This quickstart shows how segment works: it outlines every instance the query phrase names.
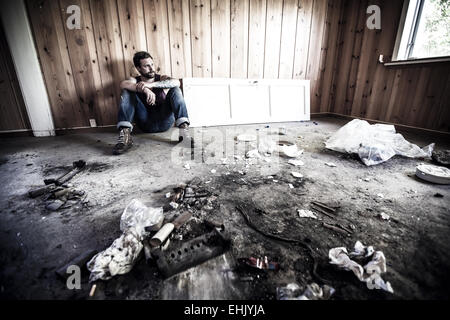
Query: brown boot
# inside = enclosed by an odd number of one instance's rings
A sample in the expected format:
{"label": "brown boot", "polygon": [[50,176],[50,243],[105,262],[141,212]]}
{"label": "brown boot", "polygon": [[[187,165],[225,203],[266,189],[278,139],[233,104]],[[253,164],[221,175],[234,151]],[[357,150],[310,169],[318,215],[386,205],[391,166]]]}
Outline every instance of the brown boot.
{"label": "brown boot", "polygon": [[121,128],[119,135],[118,141],[113,150],[113,154],[115,155],[119,155],[125,153],[133,144],[131,134],[131,129],[129,128]]}

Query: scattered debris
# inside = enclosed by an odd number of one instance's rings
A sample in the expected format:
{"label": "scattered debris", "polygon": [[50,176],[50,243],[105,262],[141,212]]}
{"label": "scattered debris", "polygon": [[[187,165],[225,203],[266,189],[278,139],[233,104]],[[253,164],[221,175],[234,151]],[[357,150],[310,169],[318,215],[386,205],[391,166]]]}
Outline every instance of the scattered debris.
{"label": "scattered debris", "polygon": [[304,164],[304,162],[300,160],[289,160],[288,163],[294,166],[303,166]]}
{"label": "scattered debris", "polygon": [[315,283],[309,284],[303,294],[300,294],[301,290],[300,286],[295,283],[291,283],[284,287],[277,287],[277,299],[280,300],[326,300],[330,299],[333,294],[335,293],[335,289],[327,285],[321,287]]}
{"label": "scattered debris", "polygon": [[211,232],[198,237],[184,243],[181,246],[169,251],[170,250],[163,251],[159,248],[152,250],[152,254],[156,261],[158,268],[165,278],[167,278],[220,255],[227,251],[230,246],[230,240],[224,231],[220,232],[215,227]]}
{"label": "scattered debris", "polygon": [[128,273],[133,267],[143,248],[143,240],[148,234],[148,229],[153,228],[161,224],[164,218],[162,208],[148,208],[139,201],[134,198],[131,203],[127,206],[122,215],[120,223],[120,228],[123,233],[119,238],[114,241],[110,247],[94,256],[87,264],[88,269],[91,273],[89,278],[89,282],[94,282],[98,280],[109,280],[115,275]]}
{"label": "scattered debris", "polygon": [[297,211],[299,214],[300,218],[310,218],[317,219],[317,215],[316,217],[313,212],[308,210],[302,210],[298,209]]}
{"label": "scattered debris", "polygon": [[363,163],[367,166],[375,165],[384,162],[397,155],[413,158],[430,158],[435,143],[429,145],[422,149],[404,139],[402,135],[397,133],[393,125],[378,124],[370,125],[367,121],[354,119],[341,128],[326,141],[326,148],[343,153],[353,153],[358,154]]}
{"label": "scattered debris", "polygon": [[239,257],[238,262],[244,265],[251,266],[249,267],[265,270],[272,270],[276,271],[279,270],[279,265],[277,262],[273,262],[268,260],[267,256],[264,256],[264,260],[263,258],[256,258],[252,257],[246,258],[240,258]]}
{"label": "scattered debris", "polygon": [[249,142],[256,141],[257,139],[256,135],[250,134],[241,134],[236,137],[237,140],[243,142]]}
{"label": "scattered debris", "polygon": [[60,200],[56,200],[52,202],[51,202],[46,205],[46,209],[53,211],[57,211],[59,209],[63,206],[65,202],[64,202]]}
{"label": "scattered debris", "polygon": [[[311,203],[311,208],[327,216],[332,219],[335,219],[335,217],[328,213],[328,212],[321,208],[321,206],[320,206],[314,202]],[[334,212],[334,210],[332,209],[333,211],[331,212]]]}
{"label": "scattered debris", "polygon": [[262,156],[259,153],[258,149],[255,149],[248,151],[245,156],[247,157],[245,158],[259,158]]}
{"label": "scattered debris", "polygon": [[337,167],[337,165],[333,163],[329,162],[328,162],[324,164],[330,167]]}
{"label": "scattered debris", "polygon": [[62,278],[63,279],[67,279],[70,274],[71,273],[67,273],[69,267],[73,265],[80,267],[80,269],[84,267],[87,262],[99,251],[95,250],[90,250],[88,251],[87,251],[75,258],[65,265],[57,270],[56,269],[56,274]]}
{"label": "scattered debris", "polygon": [[439,165],[443,166],[450,167],[450,150],[441,150],[439,151],[433,151],[432,153],[432,157],[433,161]]}
{"label": "scattered debris", "polygon": [[330,224],[323,222],[322,224],[324,227],[346,235],[349,236],[352,234],[352,231],[339,224]]}
{"label": "scattered debris", "polygon": [[94,284],[91,288],[89,295],[89,297],[93,297],[95,293],[96,289],[96,284]]}
{"label": "scattered debris", "polygon": [[[374,251],[373,246],[365,247],[360,241],[356,241],[354,248],[354,251],[349,254],[348,255],[346,247],[341,247],[330,249],[329,253],[330,263],[338,266],[338,267],[348,271],[352,271],[359,280],[366,283],[367,287],[370,289],[382,289],[393,294],[393,290],[389,282],[385,282],[381,277],[381,274],[386,272],[386,260],[382,251]],[[355,258],[364,257],[362,258],[372,257],[372,260],[370,261],[363,267],[355,261],[350,259],[350,257]]]}
{"label": "scattered debris", "polygon": [[280,155],[283,156],[291,158],[295,158],[299,156],[303,153],[303,150],[300,150],[298,149],[296,144],[291,144],[288,142],[280,142],[277,150]]}
{"label": "scattered debris", "polygon": [[292,176],[294,176],[296,178],[303,178],[303,175],[301,173],[295,172],[291,172]]}
{"label": "scattered debris", "polygon": [[277,146],[275,142],[271,139],[269,138],[259,139],[258,150],[259,152],[264,155],[265,154],[272,154],[275,150]]}
{"label": "scattered debris", "polygon": [[169,204],[172,208],[176,210],[179,206],[178,203],[174,202],[170,202]]}
{"label": "scattered debris", "polygon": [[87,163],[83,160],[78,160],[80,161],[73,162],[72,167],[73,165],[73,169],[67,173],[60,177],[56,179],[48,179],[44,180],[45,185],[55,184],[56,186],[60,186],[62,185],[71,179],[85,168],[86,164]]}
{"label": "scattered debris", "polygon": [[437,184],[446,184],[444,185],[450,184],[450,169],[446,168],[447,167],[442,167],[431,165],[422,164],[416,167],[416,176],[423,180]]}
{"label": "scattered debris", "polygon": [[383,212],[382,211],[379,215],[380,218],[381,216],[381,219],[385,220],[389,220],[390,218],[391,217],[387,214]]}

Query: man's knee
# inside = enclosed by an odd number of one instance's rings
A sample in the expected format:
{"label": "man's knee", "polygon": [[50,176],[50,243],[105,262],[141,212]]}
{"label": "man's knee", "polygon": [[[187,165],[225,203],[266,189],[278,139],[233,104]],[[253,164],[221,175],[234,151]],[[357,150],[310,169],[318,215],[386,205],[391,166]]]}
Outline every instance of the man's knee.
{"label": "man's knee", "polygon": [[180,97],[182,98],[183,96],[180,88],[178,87],[174,87],[169,90],[167,95],[170,97]]}
{"label": "man's knee", "polygon": [[121,94],[121,100],[126,100],[130,98],[131,97],[131,93],[130,91],[126,89],[122,89]]}

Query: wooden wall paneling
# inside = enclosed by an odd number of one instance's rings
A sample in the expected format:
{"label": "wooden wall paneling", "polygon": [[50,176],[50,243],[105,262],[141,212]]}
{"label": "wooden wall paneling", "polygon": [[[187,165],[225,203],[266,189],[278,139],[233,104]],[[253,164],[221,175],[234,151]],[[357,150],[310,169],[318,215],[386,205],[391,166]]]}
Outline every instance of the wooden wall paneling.
{"label": "wooden wall paneling", "polygon": [[31,129],[31,127],[23,98],[14,67],[10,51],[2,25],[0,22],[0,105],[0,131],[11,130],[16,130]]}
{"label": "wooden wall paneling", "polygon": [[296,33],[298,0],[284,0],[283,7],[282,25],[281,36],[281,44],[279,62],[279,79],[293,79],[293,65],[295,49],[295,43]]}
{"label": "wooden wall paneling", "polygon": [[265,42],[266,14],[266,0],[249,0],[249,28],[248,51],[248,78],[263,78],[264,68]]}
{"label": "wooden wall paneling", "polygon": [[420,126],[421,119],[423,115],[423,113],[421,117],[422,108],[423,109],[426,96],[427,85],[430,79],[431,68],[427,67],[423,67],[416,73],[416,77],[414,80],[417,84],[416,90],[410,93],[411,100],[409,101],[410,105],[408,105],[409,112],[404,115],[404,123],[407,125],[416,126]]}
{"label": "wooden wall paneling", "polygon": [[354,39],[351,63],[349,73],[348,82],[346,87],[344,105],[344,114],[349,115],[354,115],[359,109],[358,102],[353,103],[357,92],[361,91],[363,85],[361,76],[365,76],[362,70],[366,67],[371,55],[371,50],[364,51],[368,45],[373,43],[373,36],[371,36],[370,31],[366,27],[366,9],[368,5],[368,1],[360,1],[357,16],[358,16],[357,25],[354,31]]}
{"label": "wooden wall paneling", "polygon": [[117,10],[117,3],[114,1],[90,0],[90,5],[93,22],[94,34],[97,52],[101,83],[104,96],[104,104],[103,125],[113,125],[117,120],[117,110],[120,97],[120,82],[126,78],[120,30],[119,21]]}
{"label": "wooden wall paneling", "polygon": [[293,79],[306,79],[307,70],[309,45],[310,37],[311,23],[313,11],[313,0],[299,0],[297,14],[297,18],[296,37],[295,42],[294,65],[294,70]]}
{"label": "wooden wall paneling", "polygon": [[27,6],[36,45],[50,101],[55,128],[60,128],[77,127],[85,125],[85,120],[86,116],[77,97],[72,68],[68,52],[67,44],[64,32],[66,27],[64,18],[62,18],[59,3],[51,0],[39,1],[27,0]]}
{"label": "wooden wall paneling", "polygon": [[432,127],[437,130],[442,131],[450,132],[450,72],[448,64],[447,66],[447,78],[446,85],[441,98],[440,105],[440,111],[435,120],[435,125]]}
{"label": "wooden wall paneling", "polygon": [[248,57],[249,27],[249,0],[231,0],[231,78],[247,78],[248,74]]}
{"label": "wooden wall paneling", "polygon": [[[400,1],[384,1],[381,5],[382,14],[381,17],[381,37],[378,44],[377,61],[380,54],[384,56],[384,61],[390,61],[396,37],[396,31],[398,28],[403,3]],[[386,106],[383,102],[386,96],[389,96],[392,88],[388,84],[389,80],[393,79],[393,74],[392,70],[384,66],[384,64],[376,62],[376,68],[373,74],[374,79],[371,88],[371,93],[368,98],[367,105],[365,112],[365,117],[376,120],[380,120],[382,111]],[[372,59],[370,63],[375,63]]]}
{"label": "wooden wall paneling", "polygon": [[328,5],[327,24],[329,29],[327,37],[323,37],[326,42],[326,53],[325,68],[320,78],[321,80],[320,93],[321,93],[319,110],[322,112],[330,112],[331,93],[333,82],[333,76],[335,75],[337,60],[337,54],[339,35],[340,20],[342,12],[343,1],[329,0]]}
{"label": "wooden wall paneling", "polygon": [[60,4],[63,21],[69,16],[65,13],[65,9],[71,5],[78,5],[81,9],[81,29],[75,29],[71,30],[65,27],[64,30],[66,36],[69,53],[70,62],[73,69],[73,76],[75,81],[76,95],[80,102],[84,117],[83,118],[82,126],[90,126],[89,119],[96,119],[97,123],[103,124],[104,106],[103,92],[101,89],[101,82],[96,53],[95,42],[92,30],[93,30],[88,0],[60,0]]}
{"label": "wooden wall paneling", "polygon": [[212,49],[212,76],[215,77],[229,78],[231,73],[230,66],[231,39],[230,22],[231,18],[230,13],[231,5],[230,0],[211,0],[211,15]]}
{"label": "wooden wall paneling", "polygon": [[192,77],[191,39],[190,23],[189,0],[168,0],[168,16],[170,39],[170,47],[172,71],[172,76],[176,78]]}
{"label": "wooden wall paneling", "polygon": [[143,6],[143,2],[139,0],[117,0],[119,18],[122,37],[122,42],[124,58],[124,63],[127,77],[131,77],[138,74],[134,67],[132,59],[135,53],[139,51],[147,51],[147,42]]}
{"label": "wooden wall paneling", "polygon": [[331,31],[331,20],[334,13],[334,8],[333,3],[338,5],[337,1],[329,0],[325,2],[327,2],[326,14],[322,36],[320,54],[318,74],[316,80],[311,81],[311,104],[312,112],[320,112],[321,101],[323,95],[327,95],[327,93],[323,91],[324,83],[324,77],[327,67],[332,69],[332,65],[327,65],[328,45],[329,36]]}
{"label": "wooden wall paneling", "polygon": [[[427,110],[423,118],[422,127],[431,128],[435,128],[438,118],[441,114],[441,99],[446,96],[444,91],[447,84],[448,76],[450,73],[450,63],[446,63],[439,66],[433,66],[429,83],[426,95],[425,107]],[[443,104],[448,106],[448,102]]]}
{"label": "wooden wall paneling", "polygon": [[143,0],[144,17],[147,42],[147,49],[154,59],[156,71],[161,74],[168,75],[172,75],[170,39],[168,23],[168,15],[167,0]]}
{"label": "wooden wall paneling", "polygon": [[[372,93],[374,83],[376,79],[375,74],[377,67],[380,51],[379,47],[384,36],[387,37],[387,33],[396,34],[396,30],[390,28],[386,24],[384,27],[385,30],[370,30],[365,26],[366,22],[364,21],[364,38],[362,46],[360,61],[360,65],[358,69],[357,82],[354,98],[354,105],[352,108],[352,114],[361,117],[366,118],[368,102]],[[369,4],[377,5],[381,8],[381,12],[385,12],[385,15],[392,13],[392,9],[388,14],[388,8],[384,7],[384,3],[375,0],[368,3],[366,3],[366,9]],[[367,20],[367,15],[366,15],[364,20]]]}
{"label": "wooden wall paneling", "polygon": [[311,28],[309,36],[309,43],[308,60],[306,78],[312,80],[317,80],[319,75],[319,66],[320,62],[321,54],[322,39],[325,27],[325,23],[327,8],[328,8],[327,1],[323,0],[314,0],[313,9],[313,14],[311,22]]}
{"label": "wooden wall paneling", "polygon": [[266,13],[267,17],[266,22],[266,36],[265,51],[264,74],[264,79],[277,79],[279,74],[279,62],[281,39],[282,14],[283,6],[283,1],[275,0],[267,0],[267,9]]}
{"label": "wooden wall paneling", "polygon": [[211,28],[210,5],[210,0],[191,0],[190,4],[191,30],[192,56],[193,77],[211,77],[212,74],[211,69]]}
{"label": "wooden wall paneling", "polygon": [[420,74],[420,68],[416,67],[410,67],[405,70],[402,82],[400,87],[400,91],[395,102],[394,109],[391,116],[391,119],[395,119],[395,123],[407,124],[406,123],[408,115],[412,110],[412,103],[411,98],[417,87],[418,82],[416,80],[417,75]]}
{"label": "wooden wall paneling", "polygon": [[354,60],[353,54],[355,39],[356,41],[356,32],[358,27],[358,23],[360,3],[356,1],[346,0],[344,7],[344,18],[342,21],[342,31],[340,35],[340,39],[341,45],[339,53],[337,75],[334,82],[336,86],[335,93],[335,97],[333,109],[333,113],[345,114],[345,103],[351,67]]}
{"label": "wooden wall paneling", "polygon": [[310,80],[311,100],[311,112],[318,112],[320,108],[320,91],[319,87],[320,83],[320,65],[323,60],[324,62],[324,46],[323,48],[325,34],[327,29],[326,26],[326,21],[328,6],[328,1],[320,0],[315,0],[313,6],[313,17],[311,23],[310,41],[309,45],[308,60],[306,78]]}
{"label": "wooden wall paneling", "polygon": [[394,114],[395,116],[395,105],[401,92],[401,85],[405,76],[407,69],[404,69],[400,68],[396,70],[395,69],[395,74],[394,79],[392,85],[392,89],[388,102],[385,115],[382,119],[385,121],[390,122],[393,117]]}
{"label": "wooden wall paneling", "polygon": [[337,32],[336,49],[336,53],[335,61],[333,65],[332,78],[329,94],[328,112],[335,112],[335,107],[337,92],[337,84],[338,86],[337,80],[339,77],[339,72],[341,68],[343,47],[344,47],[344,28],[346,19],[345,17],[347,2],[346,0],[342,0],[340,8],[339,20],[338,24],[339,28]]}

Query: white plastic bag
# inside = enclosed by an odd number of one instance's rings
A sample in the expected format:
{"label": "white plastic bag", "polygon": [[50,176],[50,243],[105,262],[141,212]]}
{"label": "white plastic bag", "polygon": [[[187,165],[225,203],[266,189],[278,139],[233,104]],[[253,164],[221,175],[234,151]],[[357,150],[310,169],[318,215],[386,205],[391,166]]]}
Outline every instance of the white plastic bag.
{"label": "white plastic bag", "polygon": [[157,226],[161,224],[164,218],[163,211],[163,207],[157,208],[149,208],[137,199],[133,199],[128,205],[125,209],[122,215],[120,223],[120,228],[122,232],[133,229],[142,241],[147,234],[145,230],[146,227],[150,227]]}
{"label": "white plastic bag", "polygon": [[358,154],[363,163],[368,166],[375,165],[384,162],[397,155],[413,158],[430,158],[435,144],[431,144],[422,149],[404,139],[401,134],[396,133],[394,126],[381,124],[370,125],[367,121],[354,119],[341,128],[326,141],[326,148],[343,153],[354,153]]}

